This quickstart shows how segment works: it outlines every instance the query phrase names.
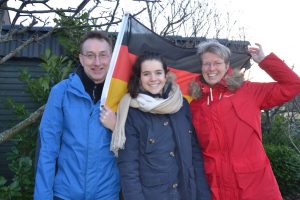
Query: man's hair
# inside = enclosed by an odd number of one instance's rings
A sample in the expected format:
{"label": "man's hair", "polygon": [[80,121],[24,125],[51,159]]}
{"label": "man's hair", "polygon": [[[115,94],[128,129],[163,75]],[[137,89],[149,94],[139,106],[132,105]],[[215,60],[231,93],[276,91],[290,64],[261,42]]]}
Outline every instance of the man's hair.
{"label": "man's hair", "polygon": [[108,43],[112,51],[112,44],[111,40],[104,32],[98,31],[90,31],[86,33],[82,38],[80,42],[80,51],[82,54],[83,46],[84,42],[89,39],[93,39],[104,40]]}

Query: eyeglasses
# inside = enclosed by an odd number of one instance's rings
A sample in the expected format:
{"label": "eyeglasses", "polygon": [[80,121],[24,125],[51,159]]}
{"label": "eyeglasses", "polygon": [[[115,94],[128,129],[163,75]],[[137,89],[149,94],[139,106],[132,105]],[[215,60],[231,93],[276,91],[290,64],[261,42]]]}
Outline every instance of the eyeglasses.
{"label": "eyeglasses", "polygon": [[226,63],[222,62],[214,62],[212,63],[204,63],[203,62],[202,67],[207,67],[205,68],[213,66],[215,67],[219,67],[224,64]]}
{"label": "eyeglasses", "polygon": [[89,53],[85,54],[80,54],[84,56],[89,60],[94,61],[95,61],[97,57],[101,60],[102,59],[107,59],[109,56],[110,55],[106,53],[102,53],[97,55],[93,53]]}

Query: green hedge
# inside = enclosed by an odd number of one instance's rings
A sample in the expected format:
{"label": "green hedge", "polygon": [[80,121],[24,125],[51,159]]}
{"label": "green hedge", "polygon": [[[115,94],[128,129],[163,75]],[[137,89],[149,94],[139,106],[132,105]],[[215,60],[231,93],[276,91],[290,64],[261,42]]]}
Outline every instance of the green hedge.
{"label": "green hedge", "polygon": [[300,184],[300,157],[295,150],[290,147],[286,145],[282,145],[266,144],[265,147],[266,152],[271,162],[272,168],[275,175],[280,188],[280,190],[283,196],[292,196],[298,193],[299,193],[300,189],[299,190]]}

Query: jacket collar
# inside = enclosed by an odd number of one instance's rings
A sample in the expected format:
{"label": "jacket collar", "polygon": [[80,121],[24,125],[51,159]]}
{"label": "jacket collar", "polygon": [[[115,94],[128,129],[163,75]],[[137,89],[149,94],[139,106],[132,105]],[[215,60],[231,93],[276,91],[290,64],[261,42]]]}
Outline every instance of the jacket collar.
{"label": "jacket collar", "polygon": [[79,77],[84,87],[84,89],[89,95],[95,104],[100,99],[102,92],[104,84],[104,82],[102,83],[96,84],[88,77],[84,71],[83,67],[81,65],[77,67],[76,73]]}
{"label": "jacket collar", "polygon": [[223,95],[227,90],[228,92],[228,87],[227,83],[225,79],[226,76],[230,76],[232,74],[232,70],[230,67],[227,72],[223,78],[218,83],[213,86],[209,86],[205,81],[201,73],[200,78],[200,80],[198,80],[198,83],[200,87],[201,93],[202,93],[204,98],[206,98],[207,102],[207,105],[209,105],[213,102],[219,101],[222,99]]}

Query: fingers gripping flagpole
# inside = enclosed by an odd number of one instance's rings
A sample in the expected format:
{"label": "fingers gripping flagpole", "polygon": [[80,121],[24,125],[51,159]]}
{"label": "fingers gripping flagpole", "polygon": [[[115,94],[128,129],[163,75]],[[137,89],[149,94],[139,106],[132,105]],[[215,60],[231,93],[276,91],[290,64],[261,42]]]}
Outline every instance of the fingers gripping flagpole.
{"label": "fingers gripping flagpole", "polygon": [[112,55],[111,61],[109,67],[106,77],[102,93],[101,97],[101,101],[100,105],[104,105],[108,94],[110,85],[117,60],[120,50],[122,42],[127,26],[128,22],[129,15],[128,13],[124,15],[122,20],[121,25],[117,38]]}

